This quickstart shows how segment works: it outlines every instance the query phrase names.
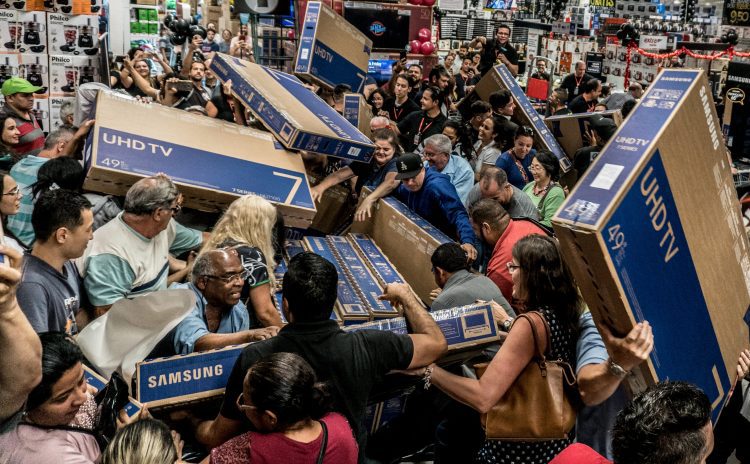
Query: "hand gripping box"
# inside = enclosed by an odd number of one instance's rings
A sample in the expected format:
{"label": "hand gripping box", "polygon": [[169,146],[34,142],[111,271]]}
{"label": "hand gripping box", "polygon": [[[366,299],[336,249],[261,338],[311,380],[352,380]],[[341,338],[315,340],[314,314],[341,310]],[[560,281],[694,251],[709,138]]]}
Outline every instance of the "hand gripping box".
{"label": "hand gripping box", "polygon": [[[456,358],[452,353],[471,351],[499,341],[499,335],[497,326],[493,318],[491,307],[489,303],[479,303],[470,305],[432,312],[430,314],[436,322],[446,339],[448,346],[448,353],[438,361],[442,363],[454,362]],[[404,317],[400,317],[345,327],[345,331],[372,330],[385,330],[400,334],[409,334],[408,324]]]}
{"label": "hand gripping box", "polygon": [[179,405],[209,398],[221,396],[224,392],[231,372],[237,359],[248,344],[227,347],[221,349],[147,360],[136,364],[136,397],[139,402],[148,404],[149,408],[154,408]]}
{"label": "hand gripping box", "polygon": [[231,80],[234,94],[278,139],[286,147],[356,161],[369,162],[375,147],[369,139],[326,103],[311,91],[297,77],[223,54],[217,54],[211,64],[211,69],[221,81]]}
{"label": "hand gripping box", "polygon": [[320,1],[308,2],[295,63],[295,75],[331,90],[338,84],[348,84],[354,92],[360,92],[363,88],[368,69],[368,64],[373,42],[331,8]]}
{"label": "hand gripping box", "polygon": [[268,133],[154,104],[146,105],[127,98],[100,91],[97,101],[96,124],[90,137],[90,150],[85,159],[87,174],[84,189],[123,196],[132,184],[141,178],[163,172],[177,184],[185,197],[185,206],[206,211],[220,211],[237,198],[246,194],[258,195],[274,203],[284,216],[288,226],[305,228],[309,225],[315,211],[301,158],[297,155],[286,151]]}
{"label": "hand gripping box", "polygon": [[405,205],[393,197],[387,197],[379,200],[373,208],[372,216],[364,222],[355,222],[352,226],[352,232],[366,234],[370,236],[401,275],[411,286],[417,295],[425,302],[431,301],[429,295],[436,286],[431,268],[431,257],[437,247],[452,240],[424,219],[412,211]]}
{"label": "hand gripping box", "polygon": [[552,222],[563,251],[597,324],[605,324],[622,337],[638,322],[648,320],[653,327],[655,346],[650,358],[629,380],[636,391],[662,379],[685,380],[697,385],[711,398],[715,420],[734,380],[738,354],[748,343],[748,326],[743,320],[750,304],[750,252],[708,82],[702,70],[665,70],[660,74],[629,118],[625,121],[561,207]]}
{"label": "hand gripping box", "polygon": [[477,84],[472,92],[463,99],[459,107],[462,114],[466,115],[472,103],[479,100],[488,101],[489,95],[498,90],[509,89],[516,104],[516,109],[513,117],[514,121],[522,125],[529,125],[534,131],[534,148],[550,150],[559,160],[562,172],[568,172],[572,167],[572,163],[544,122],[544,118],[536,111],[520,86],[505,65],[500,64],[491,69]]}

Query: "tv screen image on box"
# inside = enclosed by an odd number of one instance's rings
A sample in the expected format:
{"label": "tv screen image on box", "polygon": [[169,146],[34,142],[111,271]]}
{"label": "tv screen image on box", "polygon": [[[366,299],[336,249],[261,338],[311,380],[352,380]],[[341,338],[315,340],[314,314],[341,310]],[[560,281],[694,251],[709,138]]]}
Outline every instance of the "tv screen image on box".
{"label": "tv screen image on box", "polygon": [[397,60],[383,59],[371,59],[368,63],[368,76],[373,78],[379,85],[389,81],[392,76],[392,67]]}
{"label": "tv screen image on box", "polygon": [[372,40],[374,49],[402,50],[409,41],[410,19],[410,10],[382,9],[377,10],[369,8],[347,7],[344,12],[345,19]]}

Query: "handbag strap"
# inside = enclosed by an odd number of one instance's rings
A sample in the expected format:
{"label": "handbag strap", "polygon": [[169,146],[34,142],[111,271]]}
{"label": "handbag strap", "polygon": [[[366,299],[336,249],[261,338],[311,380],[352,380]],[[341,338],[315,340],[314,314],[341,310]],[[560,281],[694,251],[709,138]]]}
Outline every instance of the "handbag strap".
{"label": "handbag strap", "polygon": [[321,424],[323,431],[323,435],[322,442],[320,450],[317,461],[317,464],[322,464],[325,454],[327,446],[328,432],[327,426],[323,420],[318,422]]}
{"label": "handbag strap", "polygon": [[524,318],[529,322],[534,340],[535,352],[537,358],[540,359],[542,363],[546,362],[545,352],[542,351],[539,340],[539,336],[536,325],[532,316],[536,316],[544,324],[545,330],[545,337],[547,344],[547,353],[551,348],[550,329],[545,317],[539,311],[532,311],[519,315],[518,318]]}

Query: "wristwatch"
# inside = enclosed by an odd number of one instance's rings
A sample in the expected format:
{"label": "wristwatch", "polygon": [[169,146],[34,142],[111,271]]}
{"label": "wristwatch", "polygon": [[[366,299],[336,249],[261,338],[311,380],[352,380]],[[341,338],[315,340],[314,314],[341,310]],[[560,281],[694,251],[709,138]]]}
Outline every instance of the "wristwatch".
{"label": "wristwatch", "polygon": [[610,357],[607,364],[608,366],[608,372],[612,375],[620,379],[624,379],[630,373],[619,365],[614,362]]}
{"label": "wristwatch", "polygon": [[501,322],[501,327],[505,332],[509,332],[512,325],[514,319],[513,318],[509,318],[502,323]]}

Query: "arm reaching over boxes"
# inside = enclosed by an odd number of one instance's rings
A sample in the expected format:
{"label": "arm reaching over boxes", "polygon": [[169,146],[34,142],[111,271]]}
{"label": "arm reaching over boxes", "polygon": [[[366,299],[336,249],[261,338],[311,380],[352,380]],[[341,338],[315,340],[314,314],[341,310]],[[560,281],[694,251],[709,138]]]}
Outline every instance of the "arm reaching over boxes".
{"label": "arm reaching over boxes", "polygon": [[396,307],[402,307],[406,319],[413,332],[409,335],[413,343],[413,356],[409,365],[409,369],[427,365],[441,357],[447,350],[447,343],[443,334],[435,321],[419,302],[411,288],[406,284],[391,283],[384,288],[384,294],[380,296],[380,299],[386,300]]}
{"label": "arm reaching over boxes", "polygon": [[[21,310],[15,295],[16,287],[21,279],[21,254],[9,247],[1,246],[0,250],[4,255],[5,263],[0,265],[0,350],[3,354],[0,358],[0,431],[4,428],[6,420],[18,412],[26,402],[26,397],[41,379],[41,345],[39,339]],[[23,370],[17,367],[24,366]]]}

